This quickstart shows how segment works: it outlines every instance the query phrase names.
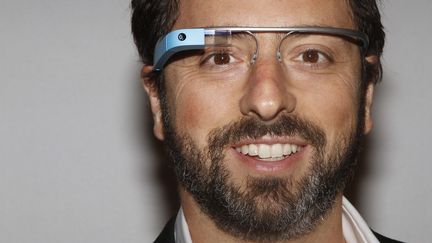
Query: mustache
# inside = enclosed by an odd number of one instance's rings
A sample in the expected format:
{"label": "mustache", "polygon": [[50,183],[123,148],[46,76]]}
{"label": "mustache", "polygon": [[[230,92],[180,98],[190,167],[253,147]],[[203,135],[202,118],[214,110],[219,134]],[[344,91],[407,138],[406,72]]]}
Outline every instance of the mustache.
{"label": "mustache", "polygon": [[326,144],[326,139],[324,131],[317,125],[311,122],[291,114],[283,114],[271,123],[265,123],[257,118],[255,117],[244,117],[238,121],[226,125],[220,128],[213,129],[209,134],[208,139],[209,148],[222,148],[228,145],[236,143],[244,139],[257,139],[265,135],[278,136],[297,136],[313,146],[317,149],[322,149]]}

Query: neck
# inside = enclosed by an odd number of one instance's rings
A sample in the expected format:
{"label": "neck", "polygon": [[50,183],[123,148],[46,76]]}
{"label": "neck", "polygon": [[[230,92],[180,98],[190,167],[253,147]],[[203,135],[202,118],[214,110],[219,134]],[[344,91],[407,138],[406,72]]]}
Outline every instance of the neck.
{"label": "neck", "polygon": [[[180,195],[181,205],[187,222],[193,243],[214,243],[219,242],[234,243],[245,243],[250,241],[243,241],[219,229],[211,219],[204,213],[200,209],[198,205],[190,194],[181,188]],[[331,210],[322,220],[312,232],[299,238],[292,240],[280,241],[277,243],[303,243],[307,242],[338,243],[345,243],[342,230],[342,194],[337,196],[336,201]]]}

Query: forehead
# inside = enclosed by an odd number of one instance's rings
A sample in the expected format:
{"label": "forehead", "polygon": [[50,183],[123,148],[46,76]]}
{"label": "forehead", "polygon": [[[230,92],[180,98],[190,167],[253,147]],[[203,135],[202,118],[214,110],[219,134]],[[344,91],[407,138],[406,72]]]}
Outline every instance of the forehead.
{"label": "forehead", "polygon": [[348,28],[354,28],[350,10],[348,0],[244,0],[180,0],[180,15],[174,26],[174,29],[196,27],[219,26],[242,26],[265,27],[278,27],[301,26],[307,25],[314,26],[326,26]]}

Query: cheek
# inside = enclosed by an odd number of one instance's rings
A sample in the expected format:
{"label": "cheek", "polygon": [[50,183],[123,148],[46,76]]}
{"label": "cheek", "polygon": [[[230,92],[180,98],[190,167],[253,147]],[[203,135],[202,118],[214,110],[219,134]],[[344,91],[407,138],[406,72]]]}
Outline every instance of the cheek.
{"label": "cheek", "polygon": [[[234,92],[226,92],[234,89],[224,84],[216,82],[203,84],[199,80],[194,79],[193,75],[182,74],[173,75],[173,80],[181,80],[175,83],[168,83],[167,92],[168,102],[175,128],[179,133],[188,134],[199,146],[205,146],[207,142],[207,138],[208,134],[212,129],[221,127],[227,124],[234,119],[238,111],[238,103],[233,95]],[[181,76],[183,79],[176,79]]]}
{"label": "cheek", "polygon": [[235,114],[234,105],[230,104],[227,102],[221,102],[221,100],[227,101],[219,96],[214,96],[205,92],[201,93],[192,93],[182,97],[176,105],[177,106],[176,113],[176,126],[179,130],[184,132],[191,136],[194,141],[203,146],[207,144],[208,134],[213,129],[222,127],[227,124],[233,119],[232,114]]}
{"label": "cheek", "polygon": [[333,99],[327,102],[329,106],[322,107],[322,112],[326,114],[325,119],[326,119],[325,123],[328,125],[327,129],[334,135],[346,130],[349,129],[351,130],[355,128],[357,121],[357,113],[358,115],[357,106],[357,102],[354,102],[353,97],[344,97],[344,99]]}
{"label": "cheek", "polygon": [[309,89],[303,96],[305,100],[303,110],[308,110],[311,112],[305,115],[323,129],[327,135],[328,142],[331,143],[340,138],[341,134],[350,134],[356,128],[358,120],[358,113],[359,101],[358,88],[356,84],[358,81],[352,76],[339,77],[332,84],[326,83],[324,86],[316,85],[314,89]]}
{"label": "cheek", "polygon": [[176,125],[188,131],[200,130],[204,127],[207,122],[206,118],[210,116],[211,112],[211,108],[212,102],[203,99],[200,93],[194,92],[190,92],[186,95],[180,96],[175,103],[176,109]]}

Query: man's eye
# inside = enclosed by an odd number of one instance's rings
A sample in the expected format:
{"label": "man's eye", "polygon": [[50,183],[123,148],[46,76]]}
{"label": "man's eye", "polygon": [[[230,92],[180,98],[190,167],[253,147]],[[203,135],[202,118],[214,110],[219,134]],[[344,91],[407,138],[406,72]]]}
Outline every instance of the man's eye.
{"label": "man's eye", "polygon": [[315,64],[329,62],[329,57],[326,55],[316,50],[311,49],[306,51],[301,54],[301,61],[306,62],[304,63]]}
{"label": "man's eye", "polygon": [[214,64],[219,65],[225,65],[230,63],[231,57],[228,53],[224,53],[223,52],[219,53],[215,53],[212,57]]}

